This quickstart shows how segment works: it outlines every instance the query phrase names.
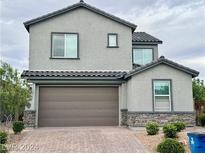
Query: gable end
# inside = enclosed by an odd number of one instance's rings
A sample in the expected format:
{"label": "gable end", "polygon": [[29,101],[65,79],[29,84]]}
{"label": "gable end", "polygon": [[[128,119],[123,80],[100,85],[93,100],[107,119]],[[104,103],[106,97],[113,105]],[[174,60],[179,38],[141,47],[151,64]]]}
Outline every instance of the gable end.
{"label": "gable end", "polygon": [[167,59],[166,60],[163,56],[158,59],[158,60],[145,65],[137,68],[131,71],[126,75],[125,74],[125,79],[129,78],[135,75],[145,71],[152,68],[157,66],[161,64],[164,64],[176,69],[180,70],[181,71],[191,75],[193,78],[198,76],[199,74],[199,72],[197,71],[184,66],[176,63]]}
{"label": "gable end", "polygon": [[85,8],[91,11],[101,15],[110,19],[126,26],[130,27],[134,33],[135,28],[136,30],[137,25],[134,24],[122,19],[108,13],[97,8],[87,4],[82,1],[80,2],[75,4],[59,10],[47,14],[31,20],[24,22],[24,25],[28,32],[29,32],[29,28],[31,24],[32,25],[36,23],[44,21],[51,18],[68,12],[81,7]]}

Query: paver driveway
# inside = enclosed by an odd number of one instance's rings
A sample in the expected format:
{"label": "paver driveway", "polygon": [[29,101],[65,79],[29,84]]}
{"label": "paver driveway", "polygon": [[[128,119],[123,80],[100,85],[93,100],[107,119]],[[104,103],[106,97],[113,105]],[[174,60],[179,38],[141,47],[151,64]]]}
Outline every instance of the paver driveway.
{"label": "paver driveway", "polygon": [[19,142],[17,147],[21,147],[21,150],[13,151],[11,152],[60,152],[75,153],[82,152],[80,153],[91,152],[89,153],[96,152],[106,153],[108,152],[119,153],[123,152],[123,153],[147,152],[143,145],[139,141],[136,137],[133,131],[125,128],[113,127],[67,127],[65,128],[41,128],[35,129],[29,132],[27,132],[23,139]]}

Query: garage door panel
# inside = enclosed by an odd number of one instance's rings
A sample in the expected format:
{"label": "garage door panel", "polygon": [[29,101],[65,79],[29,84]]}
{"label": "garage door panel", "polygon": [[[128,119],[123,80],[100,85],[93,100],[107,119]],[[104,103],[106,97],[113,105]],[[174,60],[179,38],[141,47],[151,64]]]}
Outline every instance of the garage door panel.
{"label": "garage door panel", "polygon": [[85,100],[90,101],[96,101],[96,99],[97,97],[99,101],[115,101],[118,99],[112,96],[108,96],[106,95],[102,96],[94,95],[90,95],[85,97],[84,95],[76,94],[74,95],[76,96],[69,96],[70,94],[69,95],[65,93],[65,94],[61,96],[55,95],[51,95],[53,96],[46,95],[42,96],[41,100],[44,101],[54,101],[58,102],[59,100],[63,101],[67,101],[68,99],[73,101],[82,102]]}
{"label": "garage door panel", "polygon": [[80,102],[85,100],[90,101],[96,101],[96,99],[97,97],[99,101],[102,100],[111,100],[116,101],[118,98],[117,99],[115,95],[112,94],[116,92],[116,89],[100,88],[95,88],[95,90],[92,88],[79,88],[74,87],[70,88],[61,88],[60,90],[56,90],[59,88],[50,88],[48,93],[48,89],[45,88],[41,89],[41,100],[44,101],[59,101],[59,100],[63,101],[67,101],[68,99],[74,101],[78,101]]}
{"label": "garage door panel", "polygon": [[118,87],[41,87],[39,93],[40,93],[39,100],[39,126],[101,126],[118,125]]}
{"label": "garage door panel", "polygon": [[69,110],[69,112],[68,112],[65,110],[47,110],[47,112],[46,113],[42,113],[39,117],[42,118],[50,118],[63,117],[61,118],[67,117],[65,118],[73,117],[75,118],[76,117],[76,113],[78,114],[77,117],[77,118],[80,117],[115,117],[118,113],[117,111],[113,112],[113,109],[103,110],[95,110],[89,109],[91,110]]}
{"label": "garage door panel", "polygon": [[94,101],[90,102],[86,101],[82,102],[51,102],[45,101],[45,102],[41,104],[41,109],[63,109],[67,108],[72,109],[83,109],[81,108],[86,109],[108,109],[113,108],[111,109],[116,109],[116,107],[118,107],[117,103],[108,101],[107,102],[105,101],[101,102],[103,101],[98,102]]}
{"label": "garage door panel", "polygon": [[[56,126],[60,127],[69,126],[73,127],[78,126],[102,126],[102,122],[103,124],[103,126],[109,126],[118,125],[118,123],[115,119],[111,118],[107,119],[109,118],[93,118],[89,119],[85,118],[71,119],[64,119],[58,118],[60,119],[55,118],[57,119],[52,120],[54,119],[42,119],[42,122],[41,127],[51,127]],[[83,121],[85,122],[82,122]],[[116,122],[113,122],[114,121]],[[96,125],[93,125],[94,124]]]}

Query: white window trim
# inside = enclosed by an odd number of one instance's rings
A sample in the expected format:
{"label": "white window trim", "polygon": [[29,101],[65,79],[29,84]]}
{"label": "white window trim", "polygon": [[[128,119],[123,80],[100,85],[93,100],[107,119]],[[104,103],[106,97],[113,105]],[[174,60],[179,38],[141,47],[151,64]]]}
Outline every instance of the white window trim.
{"label": "white window trim", "polygon": [[[154,93],[153,91],[154,97],[154,110],[155,112],[171,112],[172,110],[172,105],[171,100],[172,102],[171,97],[171,81],[169,80],[155,80],[153,81],[153,85],[154,89],[153,87]],[[155,82],[157,82],[158,81],[168,81],[169,85],[169,95],[163,95],[159,95],[155,94]],[[156,99],[155,98],[156,96],[160,96],[158,97],[162,96],[166,96],[167,97],[168,96],[169,98],[169,107],[160,107],[156,107]],[[163,110],[165,111],[159,111],[160,108],[161,109],[166,109],[169,108],[169,111],[165,110],[167,111]],[[157,111],[156,110],[156,108],[159,110]]]}

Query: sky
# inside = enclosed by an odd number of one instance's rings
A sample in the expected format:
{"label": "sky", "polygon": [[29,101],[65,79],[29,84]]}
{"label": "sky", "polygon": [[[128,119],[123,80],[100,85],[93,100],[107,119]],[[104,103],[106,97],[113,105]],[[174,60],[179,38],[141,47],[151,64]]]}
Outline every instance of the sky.
{"label": "sky", "polygon": [[[205,80],[205,0],[116,0],[91,0],[83,0],[87,3],[107,12],[138,25],[136,31],[144,31],[162,40],[163,44],[159,46],[159,54],[178,63],[199,71],[200,73],[199,78]],[[78,0],[0,0],[0,54],[1,60],[7,62],[20,71],[28,69],[29,34],[24,27],[23,22],[71,5],[80,1]]]}

